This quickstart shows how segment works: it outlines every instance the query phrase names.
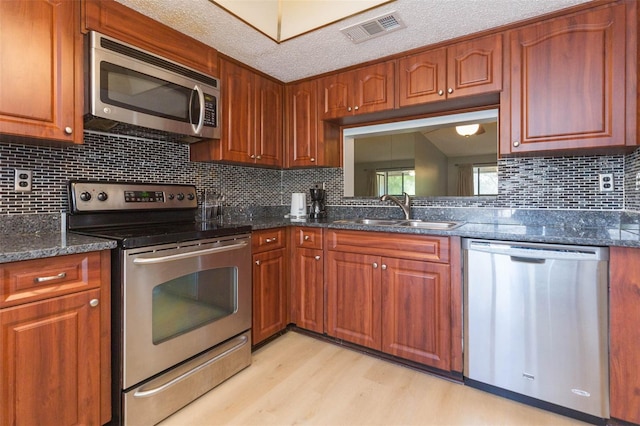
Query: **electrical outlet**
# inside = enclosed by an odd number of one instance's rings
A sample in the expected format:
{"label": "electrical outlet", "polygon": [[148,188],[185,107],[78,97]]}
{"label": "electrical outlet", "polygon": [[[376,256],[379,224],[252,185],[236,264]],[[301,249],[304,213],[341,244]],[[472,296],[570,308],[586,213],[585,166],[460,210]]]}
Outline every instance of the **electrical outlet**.
{"label": "electrical outlet", "polygon": [[599,186],[600,192],[609,192],[614,191],[614,185],[613,174],[609,174],[603,173],[604,174],[599,174]]}
{"label": "electrical outlet", "polygon": [[18,192],[28,192],[32,191],[32,171],[24,169],[15,169],[15,173],[14,190]]}

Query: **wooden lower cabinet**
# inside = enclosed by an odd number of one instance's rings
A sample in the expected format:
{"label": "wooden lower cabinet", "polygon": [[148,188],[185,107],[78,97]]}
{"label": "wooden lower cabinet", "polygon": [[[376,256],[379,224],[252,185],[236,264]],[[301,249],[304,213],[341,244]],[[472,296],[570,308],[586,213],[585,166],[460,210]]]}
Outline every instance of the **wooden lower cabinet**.
{"label": "wooden lower cabinet", "polygon": [[0,345],[2,349],[0,399],[3,408],[0,412],[0,425],[100,425],[99,398],[100,400],[100,309],[90,306],[91,300],[100,300],[100,290],[96,289],[57,298],[0,310],[0,324],[1,328]]}
{"label": "wooden lower cabinet", "polygon": [[397,356],[444,370],[450,370],[451,323],[450,318],[450,265],[390,258],[384,258],[381,265],[382,285],[382,351]]}
{"label": "wooden lower cabinet", "polygon": [[460,323],[452,320],[452,294],[451,267],[449,263],[449,239],[445,237],[415,236],[352,231],[329,231],[327,236],[326,273],[327,298],[326,309],[326,333],[330,336],[446,371],[452,371],[455,367],[452,363],[452,336],[457,335],[452,325]]}
{"label": "wooden lower cabinet", "polygon": [[96,425],[107,423],[111,419],[110,310],[110,251],[103,251],[0,264],[0,425],[37,425],[41,426]]}
{"label": "wooden lower cabinet", "polygon": [[640,424],[640,354],[640,249],[635,248],[611,247],[610,252],[610,402],[610,417],[634,423]]}
{"label": "wooden lower cabinet", "polygon": [[290,228],[291,232],[290,245],[292,249],[291,280],[291,322],[301,328],[319,333],[324,333],[324,266],[323,243],[323,232],[322,228],[297,227]]}
{"label": "wooden lower cabinet", "polygon": [[284,227],[271,230],[258,231],[253,234],[253,266],[252,277],[253,281],[252,338],[252,345],[259,343],[286,328],[288,322],[287,317],[287,266],[286,233]]}

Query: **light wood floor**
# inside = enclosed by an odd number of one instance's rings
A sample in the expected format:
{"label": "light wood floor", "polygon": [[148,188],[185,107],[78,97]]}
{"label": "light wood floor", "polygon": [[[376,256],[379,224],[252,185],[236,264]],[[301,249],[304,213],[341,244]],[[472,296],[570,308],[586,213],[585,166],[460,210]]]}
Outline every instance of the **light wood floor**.
{"label": "light wood floor", "polygon": [[547,425],[562,426],[586,424],[565,417],[534,408],[455,383],[293,332],[289,332],[254,353],[252,365],[162,422],[162,426],[255,425],[418,425]]}

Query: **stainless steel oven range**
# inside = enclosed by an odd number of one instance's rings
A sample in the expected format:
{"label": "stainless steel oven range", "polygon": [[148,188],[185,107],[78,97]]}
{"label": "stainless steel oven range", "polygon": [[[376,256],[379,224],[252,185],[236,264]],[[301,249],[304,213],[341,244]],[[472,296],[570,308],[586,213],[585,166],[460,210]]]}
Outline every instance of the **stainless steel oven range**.
{"label": "stainless steel oven range", "polygon": [[118,248],[112,251],[112,384],[113,424],[138,425],[151,425],[155,424],[249,365],[251,361],[251,260],[250,227],[196,221],[197,199],[195,186],[137,183],[86,181],[70,181],[69,186],[70,211],[68,225],[70,231],[117,240]]}

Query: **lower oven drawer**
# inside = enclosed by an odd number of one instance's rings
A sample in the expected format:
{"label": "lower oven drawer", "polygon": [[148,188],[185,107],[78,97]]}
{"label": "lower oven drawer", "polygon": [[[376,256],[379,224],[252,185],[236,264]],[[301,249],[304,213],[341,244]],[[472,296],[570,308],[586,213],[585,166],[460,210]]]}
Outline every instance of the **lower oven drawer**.
{"label": "lower oven drawer", "polygon": [[125,393],[123,398],[124,424],[140,426],[153,425],[170,415],[251,364],[251,341],[250,330],[217,346],[205,353],[168,371],[146,383]]}

